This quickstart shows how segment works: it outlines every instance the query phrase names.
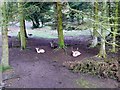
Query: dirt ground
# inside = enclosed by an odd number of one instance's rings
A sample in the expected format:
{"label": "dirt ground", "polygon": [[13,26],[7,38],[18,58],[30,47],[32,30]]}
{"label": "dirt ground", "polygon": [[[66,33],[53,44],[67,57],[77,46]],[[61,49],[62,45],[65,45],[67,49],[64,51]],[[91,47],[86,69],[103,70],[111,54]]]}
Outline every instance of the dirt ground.
{"label": "dirt ground", "polygon": [[[55,40],[57,43],[57,38],[52,39],[48,38],[41,38],[43,37],[36,38],[29,36],[29,38],[27,40],[27,49],[23,51],[20,48],[20,43],[16,37],[11,37],[10,35],[15,33],[12,32],[15,31],[17,32],[18,28],[11,28],[11,29],[9,33],[9,55],[10,65],[13,68],[3,73],[3,79],[5,83],[5,87],[12,88],[114,88],[118,87],[118,82],[114,80],[105,78],[106,79],[99,78],[96,76],[80,73],[74,73],[63,66],[63,63],[67,61],[73,61],[77,60],[79,61],[85,59],[83,58],[88,58],[96,55],[97,54],[99,49],[97,48],[91,49],[87,47],[90,38],[91,37],[82,35],[76,36],[65,36],[65,44],[67,45],[66,52],[64,52],[64,50],[51,49],[50,45],[50,41]],[[71,56],[71,52],[74,48],[75,51],[78,47],[80,49],[78,50],[82,53],[81,54],[79,57],[75,58]],[[43,54],[38,54],[35,49],[36,47],[45,49],[45,53]],[[54,34],[50,32],[46,32],[49,34],[54,35]],[[1,54],[1,49],[2,48],[0,47],[0,56]],[[45,34],[41,34],[46,37]],[[43,30],[41,33],[44,32]],[[1,42],[1,39],[0,39],[0,43]],[[31,31],[34,32],[34,30]],[[0,44],[0,45],[1,46],[1,43]]]}
{"label": "dirt ground", "polygon": [[[4,78],[8,78],[12,76],[13,76],[13,78],[4,80],[5,84],[6,82],[6,87],[11,88],[114,88],[118,87],[118,83],[114,80],[108,79],[101,79],[96,76],[92,76],[87,74],[79,73],[74,73],[62,65],[65,61],[70,61],[81,60],[88,57],[91,57],[97,54],[98,53],[98,49],[89,49],[86,42],[88,38],[89,37],[79,36],[82,38],[79,40],[72,40],[76,38],[66,39],[70,37],[66,37],[65,43],[69,45],[66,50],[66,54],[63,50],[54,50],[50,48],[49,42],[52,41],[53,39],[45,39],[41,38],[37,39],[33,38],[29,38],[27,42],[27,49],[23,51],[22,52],[18,46],[19,46],[19,42],[16,38],[12,37],[9,37],[10,57],[10,64],[13,69],[5,72],[4,74]],[[75,50],[78,46],[80,52],[82,53],[81,56],[80,56],[76,58],[72,57],[71,54],[72,46]],[[43,48],[46,52],[43,54],[37,54],[35,50],[35,47]],[[56,42],[57,40],[58,39],[54,39]]]}

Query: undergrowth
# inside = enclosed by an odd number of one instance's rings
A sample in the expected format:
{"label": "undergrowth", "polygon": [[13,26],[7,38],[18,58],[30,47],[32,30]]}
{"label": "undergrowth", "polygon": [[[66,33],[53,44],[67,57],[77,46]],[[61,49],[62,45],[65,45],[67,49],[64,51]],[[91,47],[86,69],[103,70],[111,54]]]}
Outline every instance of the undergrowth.
{"label": "undergrowth", "polygon": [[64,65],[74,72],[79,72],[88,73],[94,75],[98,75],[99,77],[110,78],[114,79],[119,81],[119,69],[118,60],[115,58],[108,59],[104,60],[94,60],[91,58],[87,59],[85,59],[81,61],[72,61],[74,62],[69,61],[65,62]]}

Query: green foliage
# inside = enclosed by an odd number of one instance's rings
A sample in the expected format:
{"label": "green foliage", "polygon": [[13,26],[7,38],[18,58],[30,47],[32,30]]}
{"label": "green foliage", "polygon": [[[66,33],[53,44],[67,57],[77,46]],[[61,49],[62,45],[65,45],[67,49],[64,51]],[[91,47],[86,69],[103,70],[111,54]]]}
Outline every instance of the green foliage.
{"label": "green foliage", "polygon": [[42,26],[44,22],[46,17],[45,18],[46,12],[48,15],[48,10],[50,15],[51,6],[50,8],[50,6],[54,4],[51,2],[52,3],[48,2],[27,2],[24,7],[25,7],[25,12],[28,12],[24,14],[26,15],[26,19],[31,20],[33,23],[33,28],[38,28],[40,24],[39,21],[43,22],[42,23]]}
{"label": "green foliage", "polygon": [[18,5],[17,4],[19,3],[16,2],[7,2],[7,10],[8,20],[9,22],[18,21],[18,7],[17,9]]}
{"label": "green foliage", "polygon": [[[90,28],[94,25],[91,24],[95,24],[95,26],[98,26],[98,30],[96,30],[96,33],[98,33],[98,36],[105,40],[105,43],[110,44],[110,45],[119,47],[120,46],[116,44],[119,43],[119,36],[120,36],[118,23],[120,23],[115,22],[117,18],[119,20],[118,16],[116,16],[116,4],[115,2],[111,2],[110,5],[112,7],[108,8],[110,3],[105,3],[107,4],[106,6],[102,3],[104,2],[98,2],[98,15],[94,14],[93,11],[94,6],[93,3],[89,2],[68,2],[66,5],[66,3],[64,4],[63,2],[62,7],[63,5],[62,9],[66,9],[69,11],[66,13],[62,12],[62,16],[63,22],[62,20],[63,25],[63,29],[70,30],[74,29],[75,30],[92,29]],[[33,28],[38,28],[40,25],[40,20],[42,23],[42,27],[45,22],[53,21],[52,25],[55,27],[56,30],[57,21],[57,17],[56,6],[54,2],[24,2],[22,6],[23,8],[23,13],[25,17],[25,19],[33,22]],[[8,21],[19,21],[18,16],[19,16],[18,3],[16,2],[8,2],[7,5],[7,11],[6,11],[8,15]],[[112,35],[114,34],[115,37],[116,34],[116,39],[117,37],[116,41],[114,37],[114,39],[115,44],[114,45],[113,41],[109,42],[107,40],[101,32],[99,32],[99,29],[101,29],[101,27],[104,33],[109,32],[112,34],[110,37],[111,38],[113,38]],[[116,27],[114,26],[118,26],[118,32],[111,31],[109,30],[111,27],[114,28]],[[99,19],[97,21],[93,18],[94,16]],[[103,16],[104,9],[105,10],[106,10],[106,12]],[[109,20],[112,20],[112,23],[109,23]],[[111,15],[109,17],[109,13],[108,13],[109,11]],[[118,14],[120,10],[118,8]],[[103,10],[103,6],[104,8]],[[119,13],[118,15],[120,15]]]}
{"label": "green foliage", "polygon": [[74,9],[86,11],[86,12],[91,10],[92,8],[92,3],[88,2],[69,2],[70,7]]}

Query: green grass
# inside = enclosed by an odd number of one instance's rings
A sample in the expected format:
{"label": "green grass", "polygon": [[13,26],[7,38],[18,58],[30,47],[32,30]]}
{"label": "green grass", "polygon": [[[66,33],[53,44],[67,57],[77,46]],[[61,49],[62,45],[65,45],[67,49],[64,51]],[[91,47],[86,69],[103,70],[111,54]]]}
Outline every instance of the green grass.
{"label": "green grass", "polygon": [[[28,30],[27,28],[27,34],[34,34],[30,37],[41,38],[49,38],[47,39],[52,38],[54,38],[52,39],[57,38],[58,38],[58,35],[57,30],[50,30],[52,29],[48,26],[44,26],[46,27],[35,29],[33,29],[33,30],[29,28]],[[73,36],[86,35],[90,35],[90,33],[91,35],[90,30],[74,30],[70,31],[64,30],[64,36]],[[13,32],[14,31],[10,31],[9,30],[8,35],[13,36],[17,36],[18,35],[19,27],[17,30]]]}

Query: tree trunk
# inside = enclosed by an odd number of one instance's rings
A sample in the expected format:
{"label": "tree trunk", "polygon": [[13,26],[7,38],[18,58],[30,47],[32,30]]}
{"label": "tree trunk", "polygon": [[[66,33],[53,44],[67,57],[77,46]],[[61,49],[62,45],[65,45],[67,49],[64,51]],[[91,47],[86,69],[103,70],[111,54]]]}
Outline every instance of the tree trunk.
{"label": "tree trunk", "polygon": [[[118,18],[118,33],[120,33],[120,18]],[[120,0],[118,3],[119,8],[118,6],[118,17],[120,17]],[[117,39],[119,43],[118,43],[120,46],[120,35],[117,35]]]}
{"label": "tree trunk", "polygon": [[[20,28],[20,34],[21,48],[22,50],[26,48],[26,40],[24,26],[25,28],[24,23],[24,21],[23,8],[22,2],[19,2],[18,4],[19,10],[19,14]],[[20,1],[21,1],[22,0],[20,0]]]}
{"label": "tree trunk", "polygon": [[28,38],[26,30],[25,22],[25,18],[24,20],[23,18],[24,26],[25,37]]}
{"label": "tree trunk", "polygon": [[[108,2],[108,14],[109,18],[113,17],[112,16],[111,4],[110,0]],[[114,29],[112,25],[110,28],[111,30],[110,34],[106,37],[106,38],[112,35],[111,31],[112,32],[113,32]],[[114,20],[112,19],[109,19],[109,23],[112,24],[114,23]]]}
{"label": "tree trunk", "polygon": [[81,22],[83,25],[84,21],[84,16],[82,14],[82,22]]}
{"label": "tree trunk", "polygon": [[57,2],[57,14],[58,20],[57,25],[58,23],[58,30],[57,28],[58,32],[59,44],[59,45],[60,48],[64,48],[65,47],[64,42],[63,28],[62,23],[62,10],[61,12],[62,6],[60,2]]}
{"label": "tree trunk", "polygon": [[[0,62],[0,86],[2,86],[2,82],[3,84],[2,79],[2,62]],[[0,3],[0,9],[2,7],[3,3]],[[2,30],[2,25],[0,25],[0,30]],[[2,13],[0,13],[0,16],[2,16]],[[0,12],[3,12],[1,9]],[[3,57],[0,58],[1,60],[2,58]],[[1,18],[0,20],[2,21]],[[1,89],[3,88],[0,88],[0,90]],[[2,37],[2,36],[1,35],[1,37]],[[1,50],[1,52],[2,52],[2,51]]]}
{"label": "tree trunk", "polygon": [[40,22],[39,24],[39,19],[36,13],[33,13],[33,15],[29,17],[32,21],[33,25],[32,28],[34,29],[35,28],[39,28]]}
{"label": "tree trunk", "polygon": [[97,36],[93,35],[92,44],[90,47],[94,47],[98,44],[98,40]]}
{"label": "tree trunk", "polygon": [[118,22],[118,0],[116,0],[115,6],[116,4],[115,17],[115,26],[113,34],[113,38],[112,51],[113,52],[115,53],[116,51],[116,34],[118,30],[118,24],[117,26]]}
{"label": "tree trunk", "polygon": [[74,22],[74,13],[72,11],[69,15],[70,17],[70,21],[73,22]]}
{"label": "tree trunk", "polygon": [[38,14],[34,14],[34,20],[36,23],[36,28],[39,28],[40,22],[39,24],[39,19],[37,15]]}
{"label": "tree trunk", "polygon": [[105,41],[105,33],[103,29],[101,31],[102,36],[101,41],[101,45],[99,55],[99,57],[101,57],[105,58],[106,56]]}
{"label": "tree trunk", "polygon": [[[0,63],[0,85],[1,87],[2,81],[2,63]],[[0,89],[1,89],[2,88],[0,88]]]}
{"label": "tree trunk", "polygon": [[98,35],[97,31],[98,29],[98,25],[95,23],[98,22],[98,2],[96,2],[98,1],[94,2],[94,20],[96,21],[93,25],[93,38],[92,43],[90,47],[95,47],[98,43],[98,38],[97,40]]}
{"label": "tree trunk", "polygon": [[8,20],[7,11],[7,7],[6,9],[7,5],[5,1],[3,4],[3,12],[2,10],[3,14],[3,18],[2,29],[2,59],[1,63],[2,61],[2,66],[6,68],[9,67],[9,53],[8,42],[8,38],[7,34],[8,30]]}
{"label": "tree trunk", "polygon": [[[101,57],[106,58],[107,53],[106,55],[105,41],[106,33],[104,29],[103,28],[102,26],[101,29],[101,35],[102,35],[101,39],[101,43],[100,50],[98,56]],[[103,2],[103,10],[102,11],[103,17],[106,17],[106,0]]]}

